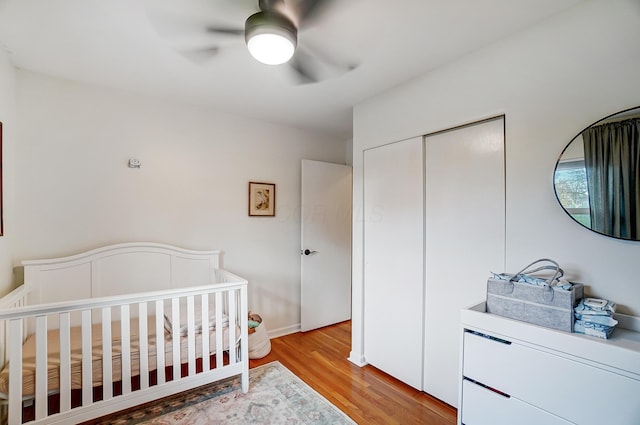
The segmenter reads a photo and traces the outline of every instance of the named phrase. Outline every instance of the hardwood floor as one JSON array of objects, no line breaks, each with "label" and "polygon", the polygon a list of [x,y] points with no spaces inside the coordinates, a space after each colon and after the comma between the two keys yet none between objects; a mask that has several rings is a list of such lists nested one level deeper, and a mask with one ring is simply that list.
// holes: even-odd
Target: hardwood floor
[{"label": "hardwood floor", "polygon": [[420,392],[371,366],[358,367],[347,360],[350,350],[351,323],[349,321],[305,333],[296,333],[271,340],[272,349],[270,354],[264,358],[250,361],[250,368],[277,360],[348,415],[359,424],[404,424],[451,425],[456,424],[456,409],[424,393]]},{"label": "hardwood floor", "polygon": [[[371,366],[358,367],[347,360],[351,347],[351,323],[349,321],[304,333],[297,333],[270,340],[272,348],[269,355],[261,359],[250,360],[250,368],[277,360],[349,416],[360,425],[370,424],[435,425],[456,425],[456,409],[403,383],[381,371]],[[144,409],[144,405],[131,409],[89,421],[82,425],[108,424],[113,423],[115,418],[130,418],[132,411]]]}]

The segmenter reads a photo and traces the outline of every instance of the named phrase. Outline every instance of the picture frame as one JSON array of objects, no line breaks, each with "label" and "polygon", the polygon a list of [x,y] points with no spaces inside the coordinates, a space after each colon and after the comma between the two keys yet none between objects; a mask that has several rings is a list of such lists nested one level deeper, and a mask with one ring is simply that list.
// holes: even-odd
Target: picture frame
[{"label": "picture frame", "polygon": [[248,197],[248,216],[262,216],[271,217],[275,216],[276,196],[276,185],[272,183],[256,182],[249,182]]}]

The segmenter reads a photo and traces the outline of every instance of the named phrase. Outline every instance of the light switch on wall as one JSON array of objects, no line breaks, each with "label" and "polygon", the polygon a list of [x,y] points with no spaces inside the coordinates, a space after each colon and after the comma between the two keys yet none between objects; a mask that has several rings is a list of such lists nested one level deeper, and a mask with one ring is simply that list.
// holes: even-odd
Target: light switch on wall
[{"label": "light switch on wall", "polygon": [[141,167],[141,163],[140,160],[134,158],[130,158],[128,164],[129,168],[139,168]]}]

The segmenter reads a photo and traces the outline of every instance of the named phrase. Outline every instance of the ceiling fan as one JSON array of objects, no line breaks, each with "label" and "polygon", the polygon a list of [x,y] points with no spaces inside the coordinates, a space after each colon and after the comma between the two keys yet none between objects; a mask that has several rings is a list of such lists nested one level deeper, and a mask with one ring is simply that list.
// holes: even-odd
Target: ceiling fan
[{"label": "ceiling fan", "polygon": [[[318,53],[311,51],[310,46],[300,46],[298,42],[298,30],[317,20],[333,0],[257,0],[258,9],[246,19],[244,28],[237,28],[225,26],[206,25],[204,31],[209,34],[219,34],[227,36],[243,36],[249,52],[253,58],[267,65],[287,65],[294,71],[299,83],[311,83],[319,81],[328,74],[336,75],[355,69],[353,65],[340,63]],[[198,57],[201,61],[203,57],[212,57],[219,53],[220,47],[216,45],[211,45],[195,50],[183,51],[185,57]]]}]

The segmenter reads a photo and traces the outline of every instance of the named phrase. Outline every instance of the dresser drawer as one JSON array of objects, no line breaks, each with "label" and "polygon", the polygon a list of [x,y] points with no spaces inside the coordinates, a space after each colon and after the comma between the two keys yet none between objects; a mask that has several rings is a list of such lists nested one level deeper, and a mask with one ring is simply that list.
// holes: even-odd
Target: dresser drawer
[{"label": "dresser drawer", "polygon": [[493,339],[465,331],[463,351],[463,376],[498,390],[569,421],[585,425],[601,425],[605,423],[614,423],[618,425],[637,425],[640,417],[640,397],[629,397],[630,394],[640,394],[640,381],[589,365],[566,357],[513,342]]},{"label": "dresser drawer", "polygon": [[464,379],[462,393],[462,404],[461,419],[463,425],[511,425],[515,424],[522,425],[569,425],[569,422],[515,398],[503,396],[470,381]]}]

